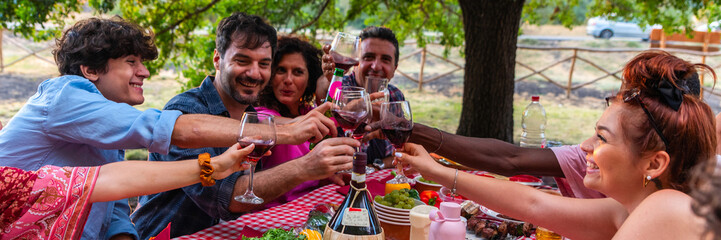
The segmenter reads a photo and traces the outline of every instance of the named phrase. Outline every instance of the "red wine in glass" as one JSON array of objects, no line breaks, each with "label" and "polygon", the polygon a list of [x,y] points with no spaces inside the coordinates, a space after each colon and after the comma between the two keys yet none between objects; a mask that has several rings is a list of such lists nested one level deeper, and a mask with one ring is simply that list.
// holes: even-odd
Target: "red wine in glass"
[{"label": "red wine in glass", "polygon": [[366,131],[365,132],[365,127],[368,125],[364,122],[363,122],[359,124],[357,128],[353,131],[352,136],[354,139],[358,140],[362,139]]},{"label": "red wine in glass", "polygon": [[[408,140],[411,134],[413,126],[412,114],[409,102],[405,101],[393,101],[391,102],[384,102],[381,104],[380,119],[382,133],[386,136],[387,140],[393,145],[396,150],[394,150],[394,154],[397,149],[401,149]],[[393,184],[406,183],[410,183],[413,181],[407,178],[403,173],[403,168],[401,164],[396,164],[397,174],[395,178],[391,179],[387,183]]]},{"label": "red wine in glass", "polygon": [[240,122],[240,129],[237,141],[238,141],[241,146],[245,147],[251,144],[255,145],[254,149],[247,157],[244,162],[251,164],[249,177],[248,186],[244,194],[240,195],[234,197],[234,200],[245,203],[254,204],[261,204],[265,201],[253,193],[253,181],[255,166],[265,153],[273,147],[277,138],[274,116],[266,114],[254,112],[244,112]]},{"label": "red wine in glass", "polygon": [[352,131],[356,130],[361,123],[365,123],[367,116],[367,112],[364,111],[360,112],[354,112],[335,109],[332,110],[332,114],[340,126],[345,131]]},{"label": "red wine in glass", "polygon": [[389,142],[397,149],[399,149],[403,147],[403,146],[408,140],[412,132],[412,129],[389,128],[382,128],[382,132],[386,137]]},{"label": "red wine in glass", "polygon": [[330,52],[333,57],[335,64],[336,67],[344,70],[344,72],[348,72],[350,68],[359,64],[358,60],[348,57],[342,55],[335,52]]},{"label": "red wine in glass", "polygon": [[275,145],[275,142],[271,140],[242,140],[238,141],[242,148],[244,148],[250,145],[251,144],[255,144],[255,148],[254,149],[248,156],[248,160],[256,162],[268,151]]}]

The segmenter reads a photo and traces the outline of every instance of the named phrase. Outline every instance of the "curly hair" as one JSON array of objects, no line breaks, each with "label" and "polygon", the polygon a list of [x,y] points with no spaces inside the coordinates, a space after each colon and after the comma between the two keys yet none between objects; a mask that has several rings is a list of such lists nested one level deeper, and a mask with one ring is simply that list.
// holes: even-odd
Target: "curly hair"
[{"label": "curly hair", "polygon": [[[626,91],[620,92],[616,97],[615,101],[623,102],[624,96],[631,88],[640,90],[639,101],[628,101],[623,103],[634,110],[621,115],[625,136],[632,144],[631,148],[641,156],[656,151],[666,151],[671,158],[665,178],[653,181],[665,180],[666,186],[686,193],[690,191],[691,170],[695,165],[709,161],[714,156],[717,142],[715,134],[715,119],[711,108],[695,95],[692,90],[684,86],[681,82],[697,73],[697,69],[705,69],[713,75],[715,81],[716,77],[715,72],[705,64],[692,64],[663,51],[647,51],[638,55],[627,64],[623,73]],[[681,104],[677,111],[671,108],[663,97],[658,87],[664,79],[683,92]],[[648,117],[641,109],[641,102],[645,106],[657,125],[659,129],[668,141],[666,146],[651,124]]]},{"label": "curly hair", "polygon": [[139,55],[143,61],[152,60],[158,58],[158,51],[154,41],[154,34],[149,30],[116,16],[109,19],[92,18],[81,20],[65,31],[60,39],[56,39],[56,47],[52,52],[61,75],[76,75],[83,76],[80,68],[81,64],[92,70],[102,73],[106,73],[108,60],[130,55]]},{"label": "curly hair", "polygon": [[[275,76],[278,65],[285,55],[296,53],[300,53],[304,59],[308,73],[307,85],[300,100],[302,104],[300,105],[311,106],[313,103],[317,80],[323,73],[321,65],[321,61],[322,51],[306,41],[294,36],[283,36],[278,39],[278,49],[272,61],[272,80]],[[283,117],[292,117],[288,108],[284,104],[280,103],[273,92],[272,84],[268,84],[265,89],[261,91],[257,105],[266,107],[278,111]]]},{"label": "curly hair", "polygon": [[270,42],[271,49],[274,53],[277,47],[277,31],[263,19],[261,17],[240,12],[235,12],[232,15],[221,20],[216,31],[216,48],[222,58],[235,37],[242,37],[242,42],[241,47],[249,49],[254,49],[259,47],[266,42]]}]

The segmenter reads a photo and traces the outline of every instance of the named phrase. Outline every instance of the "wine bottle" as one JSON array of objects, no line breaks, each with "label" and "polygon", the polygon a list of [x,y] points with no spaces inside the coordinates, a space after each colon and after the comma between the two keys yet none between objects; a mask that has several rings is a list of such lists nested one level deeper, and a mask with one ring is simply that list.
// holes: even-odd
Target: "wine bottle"
[{"label": "wine bottle", "polygon": [[[332,103],[337,96],[336,93],[338,91],[342,88],[342,82],[343,78],[344,70],[339,68],[335,68],[334,75],[330,82],[326,97],[323,102],[330,102]],[[332,118],[333,117],[330,109],[323,114],[327,117]],[[311,143],[309,147],[312,150],[318,143]],[[326,135],[321,141],[333,136]]]},{"label": "wine bottle", "polygon": [[[327,95],[325,99],[325,102],[333,102],[337,96],[335,92],[342,88],[342,82],[343,78],[344,70],[339,68],[336,68],[328,88]],[[329,118],[330,116],[330,111],[325,112]]]},{"label": "wine bottle", "polygon": [[365,178],[366,153],[360,152],[354,153],[353,168],[353,172],[348,193],[339,208],[326,226],[323,237],[324,240],[337,239],[363,239],[384,240],[384,235],[383,230],[380,225],[369,191],[366,189]]}]

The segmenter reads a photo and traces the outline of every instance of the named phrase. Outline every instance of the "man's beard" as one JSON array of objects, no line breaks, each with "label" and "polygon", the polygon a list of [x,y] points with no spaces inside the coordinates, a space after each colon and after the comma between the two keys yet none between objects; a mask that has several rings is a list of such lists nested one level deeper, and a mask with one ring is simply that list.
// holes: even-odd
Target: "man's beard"
[{"label": "man's beard", "polygon": [[230,79],[223,77],[227,79],[223,79],[224,83],[224,91],[229,95],[237,102],[241,104],[248,105],[252,104],[256,102],[258,98],[257,91],[254,95],[252,93],[244,95],[234,88],[236,84],[247,87],[261,85],[262,87],[264,80],[250,78],[246,76],[236,78]]}]

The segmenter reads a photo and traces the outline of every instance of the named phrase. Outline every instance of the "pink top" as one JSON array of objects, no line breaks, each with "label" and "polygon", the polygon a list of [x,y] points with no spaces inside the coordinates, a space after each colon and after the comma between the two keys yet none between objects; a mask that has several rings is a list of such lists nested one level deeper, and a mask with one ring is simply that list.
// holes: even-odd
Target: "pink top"
[{"label": "pink top", "polygon": [[583,182],[586,172],[586,153],[581,149],[580,145],[568,146],[554,147],[550,148],[554,153],[565,176],[567,185],[559,181],[559,190],[566,196],[580,198],[605,198],[606,196],[599,192],[585,187]]},{"label": "pink top", "polygon": [[[310,152],[309,147],[310,142],[306,142],[299,145],[289,145],[281,144],[275,145],[271,150],[273,155],[265,157],[261,160],[264,169],[269,169],[284,163],[303,156]],[[277,206],[294,200],[319,187],[320,187],[320,181],[315,180],[302,183],[274,200],[265,204],[266,208]],[[271,115],[280,116],[279,112],[263,107],[255,107],[255,110],[260,113],[270,114]]]}]

